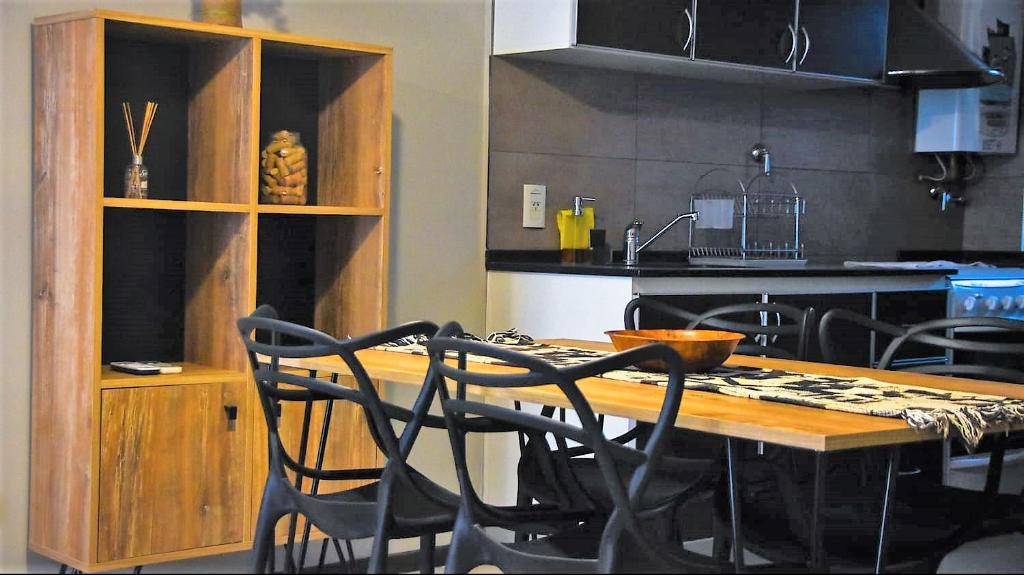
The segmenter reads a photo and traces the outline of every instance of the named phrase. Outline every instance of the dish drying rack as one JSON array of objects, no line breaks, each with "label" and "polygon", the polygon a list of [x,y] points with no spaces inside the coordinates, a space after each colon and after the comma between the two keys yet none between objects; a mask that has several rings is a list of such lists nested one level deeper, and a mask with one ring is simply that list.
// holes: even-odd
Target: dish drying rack
[{"label": "dish drying rack", "polygon": [[691,264],[710,265],[764,267],[806,265],[804,246],[801,240],[801,228],[806,211],[806,202],[792,182],[779,183],[766,173],[759,174],[745,184],[724,168],[716,168],[699,177],[690,201],[690,210],[703,212],[698,220],[689,224],[689,256]]}]

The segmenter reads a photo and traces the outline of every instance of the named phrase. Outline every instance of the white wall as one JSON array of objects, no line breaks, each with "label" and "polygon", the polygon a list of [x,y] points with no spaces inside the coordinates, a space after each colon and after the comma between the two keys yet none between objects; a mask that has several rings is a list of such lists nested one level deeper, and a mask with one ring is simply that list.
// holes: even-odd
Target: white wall
[{"label": "white wall", "polygon": [[[485,277],[483,260],[486,175],[487,54],[489,47],[489,0],[244,0],[245,26],[394,46],[393,219],[390,283],[390,323],[426,318],[435,320],[460,319],[469,330],[482,331],[484,321]],[[110,1],[102,0],[0,0],[0,40],[3,76],[0,147],[4,168],[0,170],[0,271],[0,325],[3,335],[0,339],[0,392],[4,398],[0,432],[0,461],[4,462],[3,487],[0,491],[0,571],[53,570],[55,565],[27,555],[31,297],[31,154],[32,146],[30,21],[37,16],[96,8],[123,10],[177,18],[191,17],[191,0]],[[426,435],[413,459],[429,474],[447,477],[447,439]],[[237,571],[247,565],[246,556],[180,565],[179,570],[225,569]],[[391,396],[402,402],[403,395],[391,390]]]}]

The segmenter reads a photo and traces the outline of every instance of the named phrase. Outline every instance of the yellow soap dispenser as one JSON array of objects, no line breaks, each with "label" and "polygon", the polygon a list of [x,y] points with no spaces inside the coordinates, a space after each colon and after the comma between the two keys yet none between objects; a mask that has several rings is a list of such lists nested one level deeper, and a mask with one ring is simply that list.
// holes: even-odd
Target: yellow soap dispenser
[{"label": "yellow soap dispenser", "polygon": [[560,235],[561,259],[563,263],[585,263],[590,261],[590,231],[595,227],[595,217],[593,207],[583,207],[583,202],[595,202],[596,198],[574,196],[572,209],[561,210],[557,213],[556,220]]}]

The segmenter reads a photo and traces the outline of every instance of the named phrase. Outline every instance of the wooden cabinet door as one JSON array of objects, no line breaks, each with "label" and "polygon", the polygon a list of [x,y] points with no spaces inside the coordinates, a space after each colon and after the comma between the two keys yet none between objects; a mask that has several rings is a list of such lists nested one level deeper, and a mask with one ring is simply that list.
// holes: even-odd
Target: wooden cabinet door
[{"label": "wooden cabinet door", "polygon": [[245,496],[245,442],[242,382],[237,382],[114,389],[102,391],[98,543],[98,560],[102,562],[243,541]]}]

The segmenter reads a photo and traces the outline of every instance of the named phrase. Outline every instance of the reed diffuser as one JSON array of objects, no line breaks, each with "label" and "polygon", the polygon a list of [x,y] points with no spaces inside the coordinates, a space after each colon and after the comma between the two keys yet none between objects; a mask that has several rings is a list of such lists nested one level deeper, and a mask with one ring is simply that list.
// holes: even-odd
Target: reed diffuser
[{"label": "reed diffuser", "polygon": [[148,197],[148,170],[143,163],[142,155],[147,141],[158,104],[147,101],[141,131],[137,139],[136,131],[130,105],[126,102],[122,102],[123,111],[132,155],[132,160],[125,171],[125,198],[144,199]]}]

